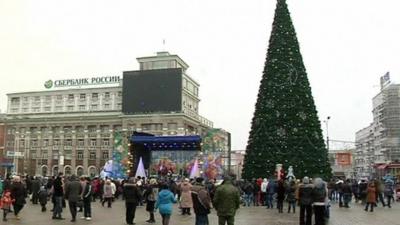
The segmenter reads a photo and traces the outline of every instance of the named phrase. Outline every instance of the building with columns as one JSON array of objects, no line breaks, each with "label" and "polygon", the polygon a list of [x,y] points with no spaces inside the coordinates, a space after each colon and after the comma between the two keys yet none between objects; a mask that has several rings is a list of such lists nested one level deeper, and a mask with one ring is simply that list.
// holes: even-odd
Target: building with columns
[{"label": "building with columns", "polygon": [[[167,52],[160,52],[155,56],[138,58],[140,66],[139,74],[151,70],[164,70],[182,68],[180,96],[180,111],[159,111],[129,114],[123,113],[124,100],[123,82],[122,77],[116,76],[48,81],[44,84],[49,90],[33,92],[12,93],[8,94],[8,107],[5,120],[6,128],[4,152],[10,152],[7,157],[14,162],[16,172],[24,174],[49,176],[62,172],[67,175],[72,174],[97,176],[102,166],[111,158],[113,147],[113,136],[115,132],[120,132],[128,138],[134,131],[145,132],[157,135],[182,135],[195,134],[202,135],[206,133],[208,129],[213,127],[213,123],[205,118],[199,115],[199,84],[185,72],[188,66],[178,55],[171,55]],[[93,84],[100,85],[93,87],[86,87]],[[147,95],[153,90],[149,89]]]}]

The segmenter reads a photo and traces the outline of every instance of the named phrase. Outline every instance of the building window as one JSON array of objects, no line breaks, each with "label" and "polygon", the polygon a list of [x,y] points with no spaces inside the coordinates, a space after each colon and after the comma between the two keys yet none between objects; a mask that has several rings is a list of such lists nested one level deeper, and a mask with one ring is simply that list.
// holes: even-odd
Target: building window
[{"label": "building window", "polygon": [[97,100],[98,98],[98,93],[92,93],[92,98],[93,100]]},{"label": "building window", "polygon": [[72,151],[70,150],[64,150],[64,158],[68,160],[72,159]]},{"label": "building window", "polygon": [[51,111],[51,107],[45,107],[44,110],[46,112],[50,112]]},{"label": "building window", "polygon": [[20,147],[25,147],[25,141],[24,140],[20,140]]},{"label": "building window", "polygon": [[98,105],[97,104],[93,104],[92,106],[91,104],[91,109],[93,110],[97,110],[98,109]]},{"label": "building window", "polygon": [[90,146],[95,147],[97,143],[96,139],[91,139],[90,142]]},{"label": "building window", "polygon": [[96,132],[97,128],[96,126],[90,125],[92,126],[88,126],[88,131],[92,133],[95,132]]},{"label": "building window", "polygon": [[69,94],[68,96],[68,100],[74,100],[74,94]]},{"label": "building window", "polygon": [[56,106],[55,109],[55,111],[59,112],[62,111],[63,107],[61,106]]},{"label": "building window", "polygon": [[110,109],[110,104],[104,104],[104,109]]},{"label": "building window", "polygon": [[83,151],[78,151],[77,154],[77,159],[79,160],[83,160],[84,156],[83,158]]},{"label": "building window", "polygon": [[83,147],[84,145],[84,140],[83,139],[79,139],[78,141],[78,145],[79,147]]},{"label": "building window", "polygon": [[117,105],[117,109],[122,109],[122,103],[118,103]]},{"label": "building window", "polygon": [[32,133],[36,133],[38,130],[38,128],[36,127],[30,127],[30,132]]},{"label": "building window", "polygon": [[85,100],[86,98],[86,94],[80,94],[80,100]]},{"label": "building window", "polygon": [[62,95],[57,95],[56,98],[56,100],[62,100],[63,99]]},{"label": "building window", "polygon": [[168,123],[168,130],[177,130],[177,123]]},{"label": "building window", "polygon": [[105,99],[109,99],[110,97],[110,92],[105,92],[104,97]]},{"label": "building window", "polygon": [[71,167],[67,166],[66,168],[65,166],[65,175],[67,175],[67,176],[72,174],[72,172]]},{"label": "building window", "polygon": [[147,124],[142,124],[141,126],[143,131],[144,130],[162,130],[163,126],[163,124],[161,123],[145,123]]},{"label": "building window", "polygon": [[12,114],[13,113],[17,113],[19,110],[16,108],[12,108],[14,109],[11,109]]},{"label": "building window", "polygon": [[8,147],[13,147],[14,145],[14,141],[8,141],[7,144]]},{"label": "building window", "polygon": [[45,96],[45,101],[51,101],[51,97],[52,96],[49,95]]},{"label": "building window", "polygon": [[122,96],[122,92],[120,90],[118,93],[118,97],[121,97]]},{"label": "building window", "polygon": [[32,140],[31,143],[31,147],[37,147],[38,145],[38,141],[36,140]]},{"label": "building window", "polygon": [[86,110],[86,105],[79,105],[79,109],[80,111],[85,110]]},{"label": "building window", "polygon": [[84,127],[82,126],[76,126],[75,129],[78,133],[80,133],[84,132]]},{"label": "building window", "polygon": [[61,130],[59,126],[54,127],[52,129],[53,133],[55,133],[56,134],[60,132]]},{"label": "building window", "polygon": [[109,140],[108,139],[104,139],[102,145],[105,146],[109,146]]},{"label": "building window", "polygon": [[43,141],[42,147],[43,146],[44,147],[48,146],[49,141],[46,139],[44,140]]},{"label": "building window", "polygon": [[28,101],[28,97],[23,97],[23,101],[26,101],[24,102]]},{"label": "building window", "polygon": [[67,106],[67,111],[74,111],[74,106]]},{"label": "building window", "polygon": [[109,154],[108,151],[103,151],[102,154],[102,159],[108,160],[107,159],[109,158]]},{"label": "building window", "polygon": [[39,102],[40,100],[40,96],[35,96],[34,99],[35,102]]},{"label": "building window", "polygon": [[122,126],[120,125],[114,125],[113,129],[116,131],[121,131],[122,130]]},{"label": "building window", "polygon": [[25,113],[29,111],[29,109],[27,108],[23,108],[23,112],[25,112]]},{"label": "building window", "polygon": [[90,151],[89,155],[89,159],[94,160],[96,159],[96,152],[94,151]]},{"label": "building window", "polygon": [[20,98],[18,97],[12,97],[11,100],[11,104],[16,105],[18,105],[20,102]]},{"label": "building window", "polygon": [[70,139],[68,139],[64,141],[64,146],[72,146],[72,140]]},{"label": "building window", "polygon": [[151,124],[142,124],[141,127],[143,131],[150,130],[151,128]]},{"label": "building window", "polygon": [[101,132],[109,132],[110,127],[107,125],[101,125],[100,128]]}]

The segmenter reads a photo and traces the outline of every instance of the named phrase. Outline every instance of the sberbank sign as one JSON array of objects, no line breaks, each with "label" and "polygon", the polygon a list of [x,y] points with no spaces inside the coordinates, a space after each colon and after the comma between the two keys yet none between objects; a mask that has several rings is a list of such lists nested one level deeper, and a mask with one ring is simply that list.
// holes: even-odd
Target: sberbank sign
[{"label": "sberbank sign", "polygon": [[111,84],[120,83],[121,79],[120,76],[102,76],[102,77],[82,78],[74,79],[70,79],[54,80],[56,81],[50,80],[46,81],[44,85],[47,89],[53,88],[66,87],[82,86],[91,85]]}]

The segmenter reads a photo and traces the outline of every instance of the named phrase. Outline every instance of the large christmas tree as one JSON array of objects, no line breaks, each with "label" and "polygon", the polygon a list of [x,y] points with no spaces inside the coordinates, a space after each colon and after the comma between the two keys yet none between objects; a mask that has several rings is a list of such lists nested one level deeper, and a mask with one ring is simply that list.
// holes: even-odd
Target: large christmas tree
[{"label": "large christmas tree", "polygon": [[328,179],[331,175],[331,170],[321,128],[306,72],[295,31],[285,0],[278,0],[264,69],[259,91],[244,161],[243,178],[269,177],[274,175],[276,164],[282,164],[285,170],[292,165],[297,178],[305,176],[319,176]]}]

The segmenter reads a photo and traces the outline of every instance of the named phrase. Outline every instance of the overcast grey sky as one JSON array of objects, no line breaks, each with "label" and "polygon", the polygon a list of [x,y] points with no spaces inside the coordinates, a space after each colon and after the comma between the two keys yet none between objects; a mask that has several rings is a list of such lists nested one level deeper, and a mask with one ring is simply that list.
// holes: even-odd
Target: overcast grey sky
[{"label": "overcast grey sky", "polygon": [[[0,0],[0,108],[3,113],[6,109],[6,93],[45,90],[43,84],[47,79],[76,78],[113,74],[122,75],[122,70],[138,70],[137,57],[154,55],[157,51],[166,50],[183,58],[190,66],[188,73],[200,83],[200,114],[213,121],[216,127],[221,127],[231,132],[233,149],[244,149],[246,145],[255,103],[266,55],[276,0],[201,0],[94,1],[48,0],[34,1]],[[368,125],[372,120],[372,98],[379,90],[379,77],[390,70],[393,81],[400,81],[400,65],[399,61],[400,47],[400,0],[287,0],[297,34],[306,68],[321,121],[330,115],[329,132],[331,139],[354,141],[356,131]],[[162,44],[164,38],[167,45]]]}]

